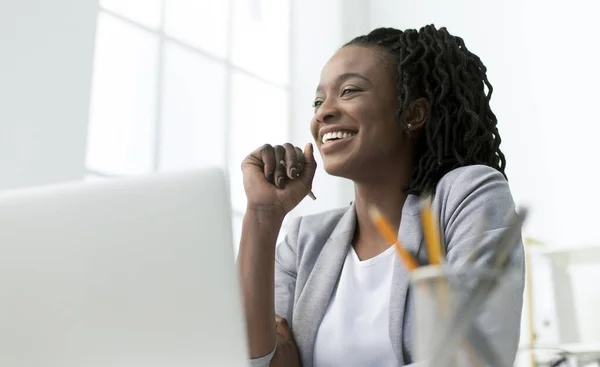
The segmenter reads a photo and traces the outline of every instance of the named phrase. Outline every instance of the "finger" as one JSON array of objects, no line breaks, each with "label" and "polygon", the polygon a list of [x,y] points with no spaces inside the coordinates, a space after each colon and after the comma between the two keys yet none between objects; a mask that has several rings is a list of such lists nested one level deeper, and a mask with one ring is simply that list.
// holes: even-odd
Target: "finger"
[{"label": "finger", "polygon": [[252,164],[261,167],[262,169],[264,165],[262,159],[262,150],[264,146],[261,146],[249,154],[242,162],[242,168],[249,162]]},{"label": "finger", "polygon": [[296,179],[299,175],[297,156],[296,151],[293,145],[289,143],[286,143],[283,145],[285,150],[286,164],[287,176],[291,179]]},{"label": "finger", "polygon": [[275,154],[274,149],[270,144],[265,144],[261,149],[261,158],[263,162],[263,168],[265,177],[269,182],[274,183],[274,174],[276,166]]},{"label": "finger", "polygon": [[292,331],[291,330],[288,324],[286,319],[276,316],[276,322],[277,332],[284,340],[288,341],[292,341],[294,340]]},{"label": "finger", "polygon": [[281,189],[285,188],[286,179],[285,156],[285,147],[278,145],[274,146],[275,160],[275,169],[274,178],[276,186]]},{"label": "finger", "polygon": [[295,147],[296,155],[298,162],[299,175],[303,170],[305,165],[305,159],[303,151],[298,147]]},{"label": "finger", "polygon": [[308,143],[305,147],[303,154],[304,155],[305,163],[304,169],[300,177],[310,191],[312,187],[312,182],[316,171],[317,165],[316,161],[314,157],[314,151],[312,143]]}]

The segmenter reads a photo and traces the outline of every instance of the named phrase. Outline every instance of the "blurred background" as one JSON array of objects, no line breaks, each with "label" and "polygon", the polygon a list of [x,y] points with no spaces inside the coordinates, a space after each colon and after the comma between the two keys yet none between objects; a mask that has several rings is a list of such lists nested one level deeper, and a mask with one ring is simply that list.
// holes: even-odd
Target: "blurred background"
[{"label": "blurred background", "polygon": [[[311,140],[309,129],[314,93],[322,65],[345,42],[376,27],[416,28],[431,23],[463,38],[468,48],[482,58],[494,89],[492,106],[497,116],[507,162],[507,173],[516,202],[531,208],[531,216],[525,230],[531,261],[531,315],[524,318],[522,345],[530,344],[530,319],[539,344],[585,343],[589,349],[600,343],[600,293],[595,286],[600,258],[598,171],[599,122],[597,110],[600,78],[599,30],[595,25],[598,4],[583,0],[553,2],[534,0],[493,2],[476,0],[327,0],[0,0],[0,190],[75,180],[91,180],[218,165],[229,169],[234,232],[237,240],[245,206],[240,167],[241,159],[260,144],[291,142],[302,147]],[[352,184],[318,171],[313,189],[318,201],[305,200],[290,216],[310,213],[348,205],[353,196]]]}]

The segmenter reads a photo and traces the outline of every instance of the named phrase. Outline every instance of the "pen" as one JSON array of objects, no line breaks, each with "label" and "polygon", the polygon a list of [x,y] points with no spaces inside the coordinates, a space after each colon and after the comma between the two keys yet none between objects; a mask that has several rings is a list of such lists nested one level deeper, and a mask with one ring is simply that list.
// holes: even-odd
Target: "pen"
[{"label": "pen", "polygon": [[[316,200],[316,197],[312,191],[309,191],[307,195],[308,196],[313,200]],[[284,167],[286,167],[286,162],[284,160],[280,160],[279,164],[280,163]]]}]

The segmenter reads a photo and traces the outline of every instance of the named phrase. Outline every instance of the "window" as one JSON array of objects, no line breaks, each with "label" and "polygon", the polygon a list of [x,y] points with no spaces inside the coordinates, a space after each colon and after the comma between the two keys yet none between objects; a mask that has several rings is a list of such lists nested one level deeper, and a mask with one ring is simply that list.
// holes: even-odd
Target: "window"
[{"label": "window", "polygon": [[245,155],[263,143],[279,143],[288,139],[288,116],[289,0],[236,0],[222,1],[200,0],[100,0],[86,163],[88,179],[107,178],[218,165],[228,169],[230,176],[234,234],[237,245],[245,202],[239,166]]}]

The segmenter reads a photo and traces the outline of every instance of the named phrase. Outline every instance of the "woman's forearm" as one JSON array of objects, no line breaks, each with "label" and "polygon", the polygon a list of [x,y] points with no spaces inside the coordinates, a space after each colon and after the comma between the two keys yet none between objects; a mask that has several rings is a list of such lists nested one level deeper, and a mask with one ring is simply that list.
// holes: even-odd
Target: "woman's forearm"
[{"label": "woman's forearm", "polygon": [[276,242],[285,215],[276,211],[255,209],[248,209],[243,220],[241,238],[238,256],[238,268],[242,293],[243,307],[245,316],[250,358],[262,357],[272,352],[276,342],[276,335],[274,305],[274,267]]}]

